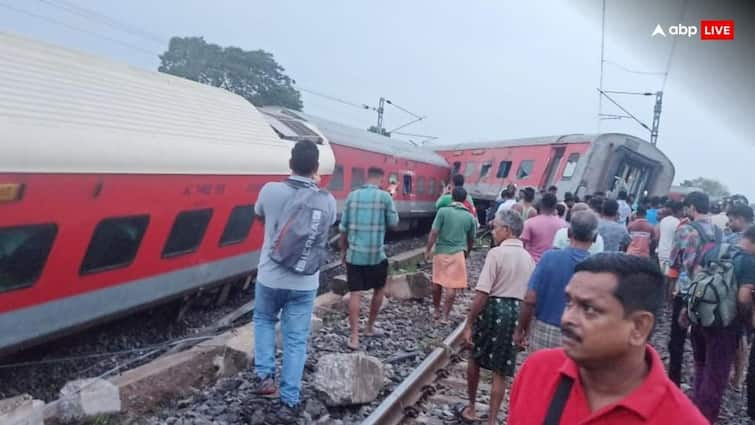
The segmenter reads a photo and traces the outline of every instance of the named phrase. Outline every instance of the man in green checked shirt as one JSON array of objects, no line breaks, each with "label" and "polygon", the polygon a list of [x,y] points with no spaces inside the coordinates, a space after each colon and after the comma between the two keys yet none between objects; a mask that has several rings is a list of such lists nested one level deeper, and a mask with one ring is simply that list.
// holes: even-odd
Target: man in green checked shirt
[{"label": "man in green checked shirt", "polygon": [[388,271],[388,263],[384,248],[384,239],[387,228],[397,226],[399,218],[391,195],[379,188],[384,175],[383,169],[372,167],[368,170],[368,182],[360,188],[350,193],[346,200],[339,227],[341,233],[340,240],[341,258],[347,270],[347,284],[350,292],[349,309],[349,321],[352,332],[347,346],[356,351],[359,347],[359,328],[361,291],[374,290],[368,320],[365,331],[365,336],[376,336],[380,333],[373,327],[382,302]]}]

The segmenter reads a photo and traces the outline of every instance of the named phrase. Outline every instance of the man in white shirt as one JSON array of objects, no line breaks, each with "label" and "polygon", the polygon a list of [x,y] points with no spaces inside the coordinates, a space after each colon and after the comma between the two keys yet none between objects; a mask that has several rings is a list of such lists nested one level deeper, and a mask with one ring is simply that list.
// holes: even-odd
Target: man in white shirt
[{"label": "man in white shirt", "polygon": [[[557,231],[553,241],[553,247],[559,249],[564,249],[570,246],[571,241],[568,235],[568,228],[563,228]],[[600,234],[597,234],[596,238],[588,251],[591,255],[604,252],[604,240]],[[591,211],[588,205],[580,202],[573,205],[571,210],[573,214],[582,211]]]},{"label": "man in white shirt", "polygon": [[620,223],[626,226],[630,217],[632,213],[632,209],[627,200],[628,196],[626,190],[622,190],[618,192],[617,200],[619,207],[618,213],[619,217],[619,223]]},{"label": "man in white shirt", "polygon": [[502,201],[497,209],[496,214],[499,214],[510,209],[512,206],[516,204],[516,200],[514,199],[515,193],[508,189],[504,189],[501,193],[501,197]]}]

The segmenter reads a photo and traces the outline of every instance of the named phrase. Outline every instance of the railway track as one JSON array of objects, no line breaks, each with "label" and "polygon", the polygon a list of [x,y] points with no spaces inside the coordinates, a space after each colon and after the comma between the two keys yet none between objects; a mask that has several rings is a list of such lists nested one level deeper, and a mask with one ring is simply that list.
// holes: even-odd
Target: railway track
[{"label": "railway track", "polygon": [[449,367],[464,363],[461,357],[462,351],[462,332],[467,321],[462,321],[439,347],[435,348],[415,370],[381,403],[363,423],[365,425],[397,425],[403,423],[408,419],[412,419],[416,422],[423,423],[427,403],[437,394],[439,390],[449,384],[447,380],[451,375]]}]

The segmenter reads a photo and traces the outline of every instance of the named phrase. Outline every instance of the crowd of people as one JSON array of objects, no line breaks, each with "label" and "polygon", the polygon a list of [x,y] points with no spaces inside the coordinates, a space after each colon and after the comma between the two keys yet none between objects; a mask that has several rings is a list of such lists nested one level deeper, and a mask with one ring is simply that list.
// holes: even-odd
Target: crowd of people
[{"label": "crowd of people", "polygon": [[[725,387],[731,383],[742,386],[747,369],[748,414],[755,419],[755,349],[746,356],[754,318],[752,304],[755,285],[755,229],[752,210],[745,202],[718,207],[703,192],[692,192],[682,202],[658,198],[637,200],[623,191],[615,197],[600,192],[580,199],[566,192],[560,200],[555,186],[538,194],[534,189],[507,187],[484,221],[480,219],[461,175],[454,175],[451,185],[436,203],[437,211],[424,255],[432,262],[433,314],[436,321],[448,322],[458,291],[469,288],[467,264],[479,226],[489,226],[492,239],[468,312],[462,339],[471,351],[467,373],[469,403],[457,412],[460,419],[473,423],[486,419],[475,409],[481,369],[492,370],[493,379],[487,423],[492,425],[510,388],[509,424],[606,423],[716,423]],[[300,388],[321,261],[329,230],[336,220],[335,198],[317,186],[318,148],[311,142],[298,142],[292,150],[290,179],[264,185],[254,209],[266,228],[255,292],[255,392],[278,399],[274,412],[276,422],[295,422],[301,413]],[[348,194],[339,224],[341,257],[347,272],[350,333],[346,347],[358,351],[361,337],[374,337],[383,333],[376,324],[388,273],[383,237],[399,220],[390,189],[383,188],[383,170],[370,167],[366,184]],[[664,310],[672,312],[667,365],[648,340]],[[694,378],[689,399],[681,389],[684,345],[689,338],[694,355]],[[284,354],[279,380],[275,378],[275,326],[280,319]],[[361,294],[373,290],[365,328],[361,330]],[[517,355],[526,351],[528,356],[517,372]]]},{"label": "crowd of people", "polygon": [[[493,424],[509,377],[513,377],[517,352],[525,350],[530,354],[514,380],[510,395],[509,424],[546,422],[567,416],[570,424],[599,418],[601,423],[716,423],[724,393],[729,384],[742,387],[746,370],[748,393],[748,415],[755,420],[755,350],[747,357],[753,323],[752,292],[755,285],[755,231],[752,208],[744,201],[721,205],[712,201],[704,192],[691,192],[681,202],[657,197],[637,201],[623,191],[613,196],[598,192],[581,200],[567,192],[559,203],[556,186],[541,192],[538,200],[532,188],[520,190],[518,203],[512,187],[507,187],[488,215],[496,246],[489,251],[467,324],[475,363],[471,365],[468,379],[470,404],[458,413],[467,422],[479,421],[474,405],[480,367],[491,369],[495,377],[487,423]],[[648,341],[658,316],[666,305],[671,314],[667,364],[663,363]],[[684,345],[689,338],[695,363],[690,398],[681,391]],[[492,332],[488,325],[493,307],[481,307],[478,302],[519,306],[517,314],[507,309],[495,317],[499,324]],[[531,259],[512,255],[504,261],[500,248],[519,242]],[[527,269],[530,259],[536,263],[528,278],[510,277],[511,271]],[[495,280],[509,291],[499,299],[489,289]],[[499,269],[497,279],[484,272]]]}]

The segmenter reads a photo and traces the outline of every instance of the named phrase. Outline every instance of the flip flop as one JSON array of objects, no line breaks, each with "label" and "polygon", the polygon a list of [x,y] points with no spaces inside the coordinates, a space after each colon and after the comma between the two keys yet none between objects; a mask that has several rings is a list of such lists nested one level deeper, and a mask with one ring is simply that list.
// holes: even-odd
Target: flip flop
[{"label": "flip flop", "polygon": [[359,349],[359,344],[355,345],[356,346],[352,345],[352,344],[350,340],[347,340],[346,345],[347,348],[353,351],[358,351]]},{"label": "flip flop", "polygon": [[482,419],[478,417],[476,419],[472,419],[468,417],[464,414],[468,407],[465,403],[464,405],[458,406],[455,409],[455,413],[458,419],[467,424],[474,424],[479,423],[483,420]]}]

